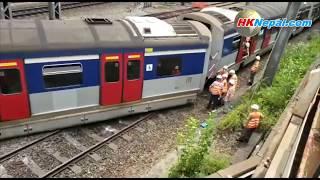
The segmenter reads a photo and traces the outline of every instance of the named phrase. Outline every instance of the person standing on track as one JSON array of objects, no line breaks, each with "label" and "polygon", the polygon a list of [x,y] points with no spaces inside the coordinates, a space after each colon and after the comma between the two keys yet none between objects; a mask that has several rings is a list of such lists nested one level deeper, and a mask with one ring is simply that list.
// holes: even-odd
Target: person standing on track
[{"label": "person standing on track", "polygon": [[260,111],[259,113],[259,106],[257,104],[253,104],[251,107],[252,111],[249,115],[248,119],[247,124],[246,124],[241,136],[237,141],[244,142],[248,142],[252,134],[259,126],[261,119],[263,119],[263,115]]},{"label": "person standing on track", "polygon": [[229,73],[229,79],[228,77],[229,81],[232,80],[234,81],[234,87],[236,88],[240,87],[238,85],[238,78],[235,72],[235,70],[230,70]]},{"label": "person standing on track", "polygon": [[222,81],[223,85],[222,94],[222,98],[220,100],[220,105],[224,105],[224,97],[226,96],[228,89],[228,83],[227,79],[228,77],[226,73],[222,75]]},{"label": "person standing on track", "polygon": [[210,109],[212,105],[212,101],[213,103],[212,111],[213,110],[214,112],[217,107],[221,98],[223,88],[222,77],[223,76],[219,75],[217,76],[217,80],[212,83],[209,88],[210,93],[211,93],[209,102],[207,106],[207,109]]},{"label": "person standing on track", "polygon": [[250,87],[254,82],[254,78],[260,66],[260,56],[256,56],[255,60],[256,59],[254,63],[251,67],[250,72],[250,78],[248,84]]},{"label": "person standing on track", "polygon": [[223,66],[223,68],[218,71],[218,74],[222,76],[225,74],[228,76],[228,67],[227,66]]},{"label": "person standing on track", "polygon": [[225,97],[224,98],[224,113],[227,113],[228,109],[229,111],[230,106],[230,102],[232,101],[235,94],[236,87],[235,84],[236,84],[234,80],[235,79],[230,79],[229,82],[228,89]]}]

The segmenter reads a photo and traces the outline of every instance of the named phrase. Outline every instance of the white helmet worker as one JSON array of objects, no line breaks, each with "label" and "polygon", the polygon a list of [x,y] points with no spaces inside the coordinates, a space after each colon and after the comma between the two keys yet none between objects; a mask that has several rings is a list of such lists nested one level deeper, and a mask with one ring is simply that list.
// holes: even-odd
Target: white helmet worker
[{"label": "white helmet worker", "polygon": [[256,104],[254,104],[250,107],[255,110],[259,110],[259,106]]},{"label": "white helmet worker", "polygon": [[250,47],[250,43],[248,42],[246,42],[245,45],[248,49]]},{"label": "white helmet worker", "polygon": [[256,56],[256,60],[260,61],[259,60],[261,59],[260,56]]},{"label": "white helmet worker", "polygon": [[223,69],[226,70],[228,69],[228,66],[223,66]]},{"label": "white helmet worker", "polygon": [[223,74],[222,77],[223,78],[228,78],[228,75],[227,74]]},{"label": "white helmet worker", "polygon": [[234,85],[235,83],[234,79],[230,79],[229,82],[231,85]]},{"label": "white helmet worker", "polygon": [[221,75],[217,75],[216,79],[217,78],[218,79],[222,79],[222,76]]},{"label": "white helmet worker", "polygon": [[230,70],[229,73],[231,74],[235,74],[235,70]]}]

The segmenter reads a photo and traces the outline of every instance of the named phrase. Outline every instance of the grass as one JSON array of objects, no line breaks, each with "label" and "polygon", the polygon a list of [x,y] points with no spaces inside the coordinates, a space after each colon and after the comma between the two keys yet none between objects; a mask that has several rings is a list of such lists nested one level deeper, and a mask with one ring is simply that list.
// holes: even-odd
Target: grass
[{"label": "grass", "polygon": [[304,75],[305,75],[310,66],[320,54],[320,37],[319,35],[305,43],[300,43],[288,46],[284,55],[281,60],[279,69],[273,81],[273,83],[271,87],[266,86],[262,83],[255,91],[251,90],[242,97],[239,105],[232,111],[223,118],[218,126],[218,130],[229,130],[233,131],[241,128],[249,113],[250,105],[254,103],[260,105],[261,111],[265,117],[261,122],[260,129],[265,131],[271,128],[277,121],[277,120],[287,105]]}]

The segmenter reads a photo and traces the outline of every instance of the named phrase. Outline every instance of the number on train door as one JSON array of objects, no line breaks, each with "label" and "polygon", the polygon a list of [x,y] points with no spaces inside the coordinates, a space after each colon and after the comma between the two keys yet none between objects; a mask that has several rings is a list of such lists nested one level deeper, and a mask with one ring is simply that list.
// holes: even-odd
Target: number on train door
[{"label": "number on train door", "polygon": [[0,63],[0,120],[3,121],[22,119],[30,117],[30,108],[27,88],[25,79],[25,75],[24,68],[22,60],[1,60]]}]

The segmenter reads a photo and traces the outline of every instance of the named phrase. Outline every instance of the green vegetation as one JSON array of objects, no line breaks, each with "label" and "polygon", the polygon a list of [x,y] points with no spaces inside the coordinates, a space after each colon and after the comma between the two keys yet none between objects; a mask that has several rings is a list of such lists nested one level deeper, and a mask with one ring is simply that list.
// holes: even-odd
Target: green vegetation
[{"label": "green vegetation", "polygon": [[214,116],[211,112],[207,121],[206,122],[208,127],[199,129],[200,125],[200,121],[192,117],[189,118],[185,128],[181,130],[178,134],[178,144],[182,149],[177,163],[171,168],[169,173],[169,177],[199,177],[203,175],[207,175],[213,173],[218,170],[227,167],[229,164],[228,158],[224,155],[214,154],[209,154],[209,149],[212,143],[216,128],[214,120]]},{"label": "green vegetation", "polygon": [[255,103],[260,105],[261,110],[265,117],[261,123],[260,128],[265,131],[271,128],[276,122],[290,100],[300,82],[313,62],[320,53],[320,36],[317,36],[308,42],[291,45],[287,48],[286,52],[281,61],[279,70],[274,79],[272,86],[269,87],[264,85],[262,80],[258,85],[248,92],[242,97],[240,102],[235,109],[222,118],[218,125],[215,124],[213,115],[211,112],[208,119],[206,122],[208,126],[199,130],[200,121],[192,117],[189,118],[185,128],[178,135],[178,146],[183,147],[177,163],[170,169],[169,177],[203,177],[216,172],[229,166],[230,162],[230,157],[226,155],[217,153],[209,153],[209,151],[217,130],[229,131],[240,129],[245,121],[249,113],[251,104]]},{"label": "green vegetation", "polygon": [[240,128],[246,119],[250,109],[250,105],[254,103],[259,104],[262,112],[265,116],[264,120],[262,120],[260,128],[265,131],[271,128],[276,122],[290,100],[300,82],[313,62],[320,53],[320,36],[316,36],[311,41],[304,43],[300,43],[288,46],[286,52],[281,61],[279,70],[274,79],[272,86],[268,87],[263,84],[263,82],[254,90],[247,92],[242,98],[239,105],[232,111],[223,118],[218,126],[218,130],[235,130]]}]

